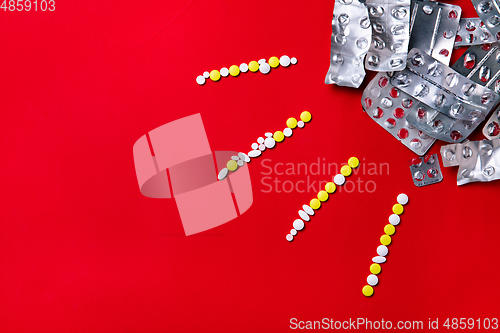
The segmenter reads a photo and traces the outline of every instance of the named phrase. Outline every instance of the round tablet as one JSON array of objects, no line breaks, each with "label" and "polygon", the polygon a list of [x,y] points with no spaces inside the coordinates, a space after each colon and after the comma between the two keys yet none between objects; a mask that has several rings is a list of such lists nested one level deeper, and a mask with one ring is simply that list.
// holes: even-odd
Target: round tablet
[{"label": "round tablet", "polygon": [[374,263],[370,265],[370,271],[372,274],[376,274],[376,275],[380,273],[381,271],[381,266],[379,264],[375,263]]},{"label": "round tablet", "polygon": [[266,59],[261,59],[259,60],[258,61],[259,66],[260,65],[264,63],[266,63]]},{"label": "round tablet", "polygon": [[228,174],[228,170],[227,168],[223,168],[219,173],[218,175],[218,179],[221,180],[225,179]]},{"label": "round tablet", "polygon": [[273,135],[274,134],[270,132],[266,132],[265,135],[266,137],[271,138]]},{"label": "round tablet", "polygon": [[363,295],[367,296],[368,297],[372,296],[374,292],[373,287],[369,285],[367,285],[363,287],[362,291]]},{"label": "round tablet", "polygon": [[207,79],[210,77],[210,73],[207,71],[206,70],[203,74],[204,78]]},{"label": "round tablet", "polygon": [[373,274],[370,274],[367,278],[367,282],[370,286],[374,286],[378,284],[378,280],[379,281],[377,276]]},{"label": "round tablet", "polygon": [[218,81],[220,78],[220,72],[216,70],[212,70],[210,73],[210,79],[213,81]]},{"label": "round tablet", "polygon": [[258,149],[259,144],[257,143],[252,143],[251,148],[255,150]]},{"label": "round tablet", "polygon": [[260,144],[259,146],[259,150],[262,151],[264,151],[266,148],[265,144]]},{"label": "round tablet", "polygon": [[257,140],[258,144],[263,144],[265,139],[263,137],[259,137]]},{"label": "round tablet", "polygon": [[284,136],[283,132],[279,131],[276,131],[273,136],[274,140],[277,142],[282,142],[284,140]]},{"label": "round tablet", "polygon": [[274,56],[269,59],[269,63],[272,68],[274,68],[278,67],[280,63],[278,58]]},{"label": "round tablet", "polygon": [[348,161],[348,165],[352,168],[356,168],[358,167],[360,163],[358,158],[354,157],[350,157]]},{"label": "round tablet", "polygon": [[241,167],[243,166],[245,162],[242,160],[238,160],[237,163],[238,166]]},{"label": "round tablet", "polygon": [[220,73],[223,77],[227,77],[229,75],[229,71],[228,68],[224,67],[222,69],[221,67]]},{"label": "round tablet", "polygon": [[238,167],[237,162],[233,160],[229,160],[231,161],[227,162],[227,165],[226,165],[229,171],[235,171]]},{"label": "round tablet", "polygon": [[403,193],[402,193],[397,196],[397,202],[402,205],[406,205],[408,203],[409,199],[407,195]]},{"label": "round tablet", "polygon": [[280,57],[280,60],[279,61],[281,66],[288,67],[290,64],[290,57],[286,56],[288,55],[283,55],[284,56]]},{"label": "round tablet", "polygon": [[380,256],[386,256],[388,254],[388,250],[387,246],[383,245],[379,245],[377,248],[377,254]]},{"label": "round tablet", "polygon": [[310,121],[312,117],[311,113],[307,111],[303,111],[300,116],[301,120],[306,123]]},{"label": "round tablet", "polygon": [[397,214],[393,214],[389,216],[389,222],[393,225],[398,225],[400,222],[400,218]]},{"label": "round tablet", "polygon": [[345,182],[345,177],[341,174],[336,174],[334,178],[334,182],[335,184],[340,186],[344,184]]},{"label": "round tablet", "polygon": [[204,76],[200,75],[198,77],[197,75],[196,82],[197,84],[202,85],[206,82],[206,80]]},{"label": "round tablet", "polygon": [[287,137],[288,137],[292,136],[293,132],[292,129],[291,129],[288,127],[284,129],[283,132],[286,138]]},{"label": "round tablet", "polygon": [[299,128],[303,128],[305,124],[304,123],[302,120],[300,121],[298,121],[297,125]]},{"label": "round tablet", "polygon": [[332,182],[328,182],[325,186],[325,188],[326,192],[330,193],[330,194],[335,192],[336,190],[336,185]]},{"label": "round tablet", "polygon": [[230,66],[229,70],[229,74],[234,77],[235,77],[239,75],[240,71],[239,67],[235,65],[231,65],[233,66]]},{"label": "round tablet", "polygon": [[289,118],[286,122],[287,127],[293,129],[297,127],[297,121],[296,119],[292,117],[293,118]]},{"label": "round tablet", "polygon": [[325,191],[319,191],[318,195],[317,196],[319,200],[323,202],[329,199],[327,198],[329,197],[327,192]]},{"label": "round tablet", "polygon": [[305,225],[303,220],[299,219],[296,219],[293,223],[294,230],[295,229],[299,231],[303,229]]},{"label": "round tablet", "polygon": [[395,204],[392,209],[395,214],[400,215],[403,213],[404,209],[402,205],[400,204]]},{"label": "round tablet", "polygon": [[263,74],[267,74],[269,73],[271,69],[270,65],[266,63],[261,63],[259,67],[259,71]]},{"label": "round tablet", "polygon": [[297,235],[297,230],[295,229],[291,229],[290,234],[293,236]]},{"label": "round tablet", "polygon": [[394,225],[390,224],[387,224],[384,228],[384,232],[388,235],[390,236],[394,234],[396,230],[395,229]]},{"label": "round tablet", "polygon": [[290,234],[287,234],[286,236],[286,240],[290,242],[293,241],[294,237]]},{"label": "round tablet", "polygon": [[310,221],[310,218],[308,214],[302,210],[299,210],[298,213],[301,218],[305,221]]},{"label": "round tablet", "polygon": [[391,244],[391,240],[392,241],[390,236],[388,235],[384,235],[380,237],[380,240],[381,244],[386,246]]},{"label": "round tablet", "polygon": [[347,165],[345,165],[341,167],[341,174],[346,177],[351,175],[352,171],[351,167]]},{"label": "round tablet", "polygon": [[266,138],[264,143],[267,149],[268,148],[272,148],[274,147],[276,143],[274,139],[269,137],[267,138]]},{"label": "round tablet", "polygon": [[247,155],[252,158],[253,158],[257,157],[261,155],[261,151],[259,150],[253,150],[251,151],[250,151]]},{"label": "round tablet", "polygon": [[248,67],[251,72],[255,72],[259,70],[259,66],[258,62],[254,61],[251,61],[248,66]]},{"label": "round tablet", "polygon": [[293,56],[290,60],[291,64],[293,64],[293,65],[297,64],[297,59],[294,57]]},{"label": "round tablet", "polygon": [[313,209],[309,206],[307,205],[303,205],[302,208],[308,215],[312,215],[311,216],[315,214]]},{"label": "round tablet", "polygon": [[248,70],[249,69],[247,64],[245,63],[241,63],[243,64],[240,64],[239,68],[241,72],[246,73]]},{"label": "round tablet", "polygon": [[386,262],[386,258],[382,256],[376,256],[372,258],[372,261],[375,263],[379,263],[377,264],[384,263]]},{"label": "round tablet", "polygon": [[309,205],[311,205],[309,206],[315,210],[319,209],[321,206],[321,201],[315,198],[311,200]]}]

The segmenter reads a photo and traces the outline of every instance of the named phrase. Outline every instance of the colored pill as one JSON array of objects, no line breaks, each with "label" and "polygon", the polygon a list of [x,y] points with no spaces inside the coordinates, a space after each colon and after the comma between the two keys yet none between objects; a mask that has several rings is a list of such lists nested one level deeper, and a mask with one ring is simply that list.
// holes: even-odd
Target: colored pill
[{"label": "colored pill", "polygon": [[374,292],[374,290],[372,286],[368,285],[367,285],[363,287],[362,290],[363,295],[364,295],[368,297],[372,296]]},{"label": "colored pill", "polygon": [[279,66],[280,62],[278,58],[274,56],[269,59],[269,65],[273,68],[275,68]]},{"label": "colored pill", "polygon": [[325,191],[320,191],[317,196],[319,200],[323,202],[329,199],[327,198],[329,197],[327,192]]},{"label": "colored pill", "polygon": [[384,231],[388,236],[389,234],[389,236],[394,234],[395,233],[395,229],[394,225],[390,224],[388,224],[384,227]]},{"label": "colored pill", "polygon": [[352,168],[356,168],[358,167],[360,163],[358,158],[354,157],[350,157],[348,161],[348,165]]},{"label": "colored pill", "polygon": [[395,214],[400,215],[403,213],[404,209],[402,205],[400,204],[395,204],[392,209]]},{"label": "colored pill", "polygon": [[312,116],[311,117],[311,113],[307,111],[303,111],[300,116],[301,120],[306,123],[310,121]]},{"label": "colored pill", "polygon": [[273,136],[274,140],[277,142],[282,142],[284,140],[284,136],[283,132],[279,131],[276,131]]},{"label": "colored pill", "polygon": [[376,275],[380,273],[381,271],[381,266],[379,264],[375,263],[374,263],[370,265],[370,271],[372,274],[376,274]]},{"label": "colored pill", "polygon": [[227,162],[227,166],[226,164],[228,170],[231,171],[235,171],[238,167],[237,162],[233,160],[229,160],[231,161]]},{"label": "colored pill", "polygon": [[352,171],[351,167],[347,165],[345,165],[341,167],[341,174],[346,177],[351,175]]},{"label": "colored pill", "polygon": [[326,192],[330,193],[330,194],[335,192],[336,190],[336,185],[332,182],[328,182],[325,186],[325,188]]},{"label": "colored pill", "polygon": [[297,120],[294,118],[289,118],[286,122],[287,127],[293,129],[297,127]]},{"label": "colored pill", "polygon": [[321,206],[321,201],[315,198],[311,200],[309,205],[311,205],[309,206],[315,210],[319,209]]},{"label": "colored pill", "polygon": [[257,61],[251,61],[248,66],[249,70],[252,72],[257,72],[259,69],[259,65]]},{"label": "colored pill", "polygon": [[380,240],[381,244],[386,246],[391,244],[392,241],[390,236],[386,234],[380,237]]},{"label": "colored pill", "polygon": [[217,70],[212,70],[210,73],[210,79],[215,82],[219,80],[221,76],[219,71]]},{"label": "colored pill", "polygon": [[229,71],[230,75],[234,77],[238,76],[240,74],[240,70],[238,66],[234,65],[232,65],[231,67],[230,65]]}]

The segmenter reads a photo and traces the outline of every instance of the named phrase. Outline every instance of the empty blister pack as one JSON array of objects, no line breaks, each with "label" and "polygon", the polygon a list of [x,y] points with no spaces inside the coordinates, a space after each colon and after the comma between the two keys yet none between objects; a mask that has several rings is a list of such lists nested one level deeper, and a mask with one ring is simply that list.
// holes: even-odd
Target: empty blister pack
[{"label": "empty blister pack", "polygon": [[410,27],[410,36],[409,49],[417,48],[425,52],[434,58],[447,65],[449,64],[452,50],[454,46],[455,36],[459,26],[459,22],[461,14],[461,7],[444,3],[416,0],[413,5]]},{"label": "empty blister pack", "polygon": [[406,61],[408,49],[409,35],[410,5],[410,0],[366,0],[366,4],[372,26],[372,42],[366,58],[366,68],[375,71],[389,71],[402,70],[406,65]]},{"label": "empty blister pack", "polygon": [[463,185],[472,182],[485,182],[500,179],[500,138],[493,140],[484,140],[444,146],[440,150],[444,166],[459,166],[457,178],[457,185]]},{"label": "empty blister pack", "polygon": [[455,47],[465,46],[478,45],[495,42],[496,40],[491,33],[486,27],[484,23],[478,18],[460,18],[459,30],[457,32],[455,39]]},{"label": "empty blister pack", "polygon": [[492,114],[490,118],[483,129],[483,134],[490,140],[499,138],[500,136],[500,108],[499,106]]},{"label": "empty blister pack", "polygon": [[499,98],[492,90],[477,84],[469,79],[463,76],[444,64],[434,59],[421,50],[415,49],[411,49],[408,55],[407,67],[402,71],[395,73],[391,80],[392,84],[434,109],[456,119],[468,120],[475,122],[483,120],[489,113],[495,105]]},{"label": "empty blister pack", "polygon": [[363,65],[365,57],[371,43],[371,25],[366,6],[357,0],[336,0],[334,10],[332,22],[331,51],[330,66],[325,79],[325,84],[336,84],[340,86],[346,86],[358,88],[361,84],[366,74]]},{"label": "empty blister pack", "polygon": [[443,181],[443,174],[442,176],[437,153],[432,155],[427,155],[424,157],[416,157],[411,160],[410,165],[410,169],[413,181],[416,186],[420,187],[437,183]]},{"label": "empty blister pack", "polygon": [[425,154],[435,141],[435,139],[416,129],[405,121],[405,114],[415,107],[416,101],[410,96],[403,93],[398,89],[390,85],[389,78],[387,73],[378,73],[372,81],[367,86],[363,93],[362,100],[363,109],[367,112],[369,116],[412,151],[419,155]]},{"label": "empty blister pack", "polygon": [[500,6],[499,8],[500,2],[497,0],[472,0],[475,9],[480,19],[484,22],[486,27],[492,34],[496,40],[500,40]]}]

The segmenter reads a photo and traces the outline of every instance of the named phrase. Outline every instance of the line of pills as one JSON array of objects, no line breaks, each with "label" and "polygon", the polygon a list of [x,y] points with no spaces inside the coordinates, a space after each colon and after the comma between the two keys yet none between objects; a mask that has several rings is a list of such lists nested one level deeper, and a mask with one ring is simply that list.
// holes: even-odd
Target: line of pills
[{"label": "line of pills", "polygon": [[263,74],[268,74],[271,70],[271,68],[276,68],[279,66],[287,67],[291,64],[296,65],[298,60],[294,57],[290,58],[288,55],[284,55],[278,59],[275,55],[269,59],[268,63],[266,59],[261,59],[258,61],[250,61],[249,64],[243,63],[238,66],[237,65],[233,65],[228,68],[224,67],[219,70],[213,70],[210,72],[206,71],[201,75],[197,76],[196,83],[203,86],[208,78],[215,82],[220,80],[221,77],[227,77],[230,75],[234,77],[238,76],[241,72],[245,73],[249,71],[254,72],[260,71]]},{"label": "line of pills", "polygon": [[314,216],[314,211],[320,208],[322,204],[321,203],[326,201],[329,199],[329,195],[334,193],[336,190],[336,186],[342,186],[345,182],[346,178],[352,174],[352,169],[356,168],[360,165],[359,159],[355,157],[351,157],[348,161],[348,165],[345,165],[341,167],[340,173],[334,176],[333,182],[328,182],[325,186],[325,190],[318,191],[317,198],[312,199],[308,205],[304,204],[301,211],[300,209],[298,212],[300,219],[296,219],[293,223],[293,227],[290,232],[290,233],[286,235],[286,240],[291,242],[297,234],[297,232],[303,230],[305,226],[305,222],[310,222],[310,216]]},{"label": "line of pills", "polygon": [[365,285],[362,289],[363,294],[368,297],[372,296],[374,292],[373,286],[377,285],[379,280],[377,275],[382,271],[381,264],[386,262],[386,257],[389,251],[387,246],[391,244],[392,240],[391,237],[396,231],[395,227],[400,223],[400,216],[404,211],[403,205],[407,204],[409,199],[407,195],[402,193],[397,196],[397,203],[392,208],[393,214],[389,216],[389,223],[384,228],[385,234],[380,237],[381,244],[377,248],[377,253],[378,255],[372,258],[373,263],[370,266],[370,270],[371,274],[367,277],[367,281],[368,285]]},{"label": "line of pills", "polygon": [[248,154],[240,153],[236,156],[232,156],[230,161],[227,162],[226,167],[221,170],[218,175],[218,179],[222,180],[226,178],[230,171],[235,172],[238,168],[251,161],[251,158],[259,157],[266,148],[273,149],[278,141],[279,143],[284,141],[285,137],[290,137],[293,133],[293,129],[297,128],[303,128],[307,122],[309,122],[312,118],[311,112],[303,111],[300,115],[300,121],[298,121],[294,118],[289,118],[286,122],[287,127],[282,131],[276,131],[274,134],[270,132],[266,132],[265,137],[260,137],[257,139],[257,143],[253,142],[251,146],[252,150]]}]

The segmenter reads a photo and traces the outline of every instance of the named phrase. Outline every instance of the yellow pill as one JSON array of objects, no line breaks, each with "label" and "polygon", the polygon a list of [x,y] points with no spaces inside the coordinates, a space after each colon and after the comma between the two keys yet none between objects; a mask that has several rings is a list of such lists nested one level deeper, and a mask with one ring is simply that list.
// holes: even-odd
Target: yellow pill
[{"label": "yellow pill", "polygon": [[280,62],[279,63],[279,58],[278,58],[274,56],[269,59],[269,65],[273,68],[275,68],[279,66]]},{"label": "yellow pill", "polygon": [[373,295],[374,291],[373,287],[369,285],[365,285],[362,289],[363,296],[364,295],[366,296],[369,297]]},{"label": "yellow pill", "polygon": [[221,76],[219,71],[217,70],[212,70],[210,73],[210,79],[213,81],[217,81],[219,80]]},{"label": "yellow pill", "polygon": [[395,204],[392,209],[395,214],[400,215],[403,213],[404,209],[402,205],[400,204]]},{"label": "yellow pill", "polygon": [[248,66],[250,71],[253,72],[255,72],[259,70],[259,65],[257,61],[251,61]]},{"label": "yellow pill", "polygon": [[325,190],[329,193],[334,193],[336,190],[336,185],[332,182],[330,182],[325,185]]},{"label": "yellow pill", "polygon": [[301,120],[305,122],[309,122],[310,121],[312,116],[311,117],[311,113],[307,111],[303,111],[300,116]]},{"label": "yellow pill", "polygon": [[348,161],[348,165],[352,168],[356,168],[358,167],[360,163],[359,159],[355,157],[350,157]]},{"label": "yellow pill", "polygon": [[341,170],[341,174],[344,176],[350,176],[352,172],[352,170],[350,166],[346,165],[342,166]]},{"label": "yellow pill", "polygon": [[321,206],[321,201],[315,198],[310,201],[310,207],[316,210],[320,208]]},{"label": "yellow pill", "polygon": [[381,244],[386,246],[391,244],[391,240],[392,241],[390,236],[386,234],[386,235],[381,236],[380,239]]},{"label": "yellow pill", "polygon": [[231,161],[227,162],[227,167],[229,171],[235,171],[238,167],[237,162],[233,160],[229,160]]},{"label": "yellow pill", "polygon": [[395,229],[394,225],[390,224],[387,224],[384,228],[384,232],[388,235],[392,235],[394,234],[396,229]]},{"label": "yellow pill", "polygon": [[292,129],[296,128],[297,124],[297,120],[294,118],[289,118],[286,122],[287,127],[291,128]]},{"label": "yellow pill", "polygon": [[282,142],[284,139],[284,133],[281,131],[276,131],[273,136],[274,140],[277,142]]},{"label": "yellow pill", "polygon": [[238,66],[236,65],[232,65],[229,69],[229,71],[230,75],[235,77],[239,75],[240,74],[240,70]]},{"label": "yellow pill", "polygon": [[327,200],[328,200],[329,195],[328,194],[326,191],[320,191],[317,196],[319,200],[323,202]]},{"label": "yellow pill", "polygon": [[370,271],[372,274],[376,274],[376,275],[380,273],[381,271],[381,266],[379,264],[375,263],[373,263],[370,267]]}]

